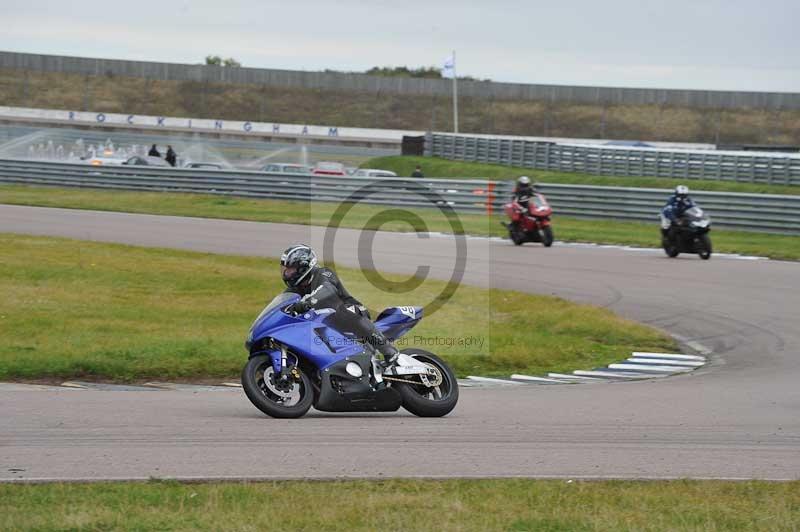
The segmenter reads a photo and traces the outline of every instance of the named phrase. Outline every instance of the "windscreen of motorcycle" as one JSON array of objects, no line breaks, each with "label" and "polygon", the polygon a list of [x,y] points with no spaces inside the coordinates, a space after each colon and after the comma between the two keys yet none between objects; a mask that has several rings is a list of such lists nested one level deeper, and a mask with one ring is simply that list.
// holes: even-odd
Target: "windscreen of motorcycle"
[{"label": "windscreen of motorcycle", "polygon": [[545,208],[549,206],[546,200],[543,196],[539,194],[535,194],[532,198],[534,205],[537,209],[540,208]]},{"label": "windscreen of motorcycle", "polygon": [[704,219],[705,215],[704,211],[700,207],[696,206],[685,211],[684,216],[690,219],[696,219],[694,220]]},{"label": "windscreen of motorcycle", "polygon": [[299,298],[298,294],[287,292],[283,292],[275,297],[260,313],[251,326],[250,330],[251,332],[257,323],[265,316],[277,308],[287,305],[294,300]]}]

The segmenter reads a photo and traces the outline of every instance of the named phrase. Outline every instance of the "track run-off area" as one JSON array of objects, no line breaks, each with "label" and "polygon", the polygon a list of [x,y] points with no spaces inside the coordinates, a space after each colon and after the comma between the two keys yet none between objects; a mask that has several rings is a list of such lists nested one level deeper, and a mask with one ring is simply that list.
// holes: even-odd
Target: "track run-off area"
[{"label": "track run-off area", "polygon": [[[800,263],[713,256],[708,262],[689,255],[670,260],[660,252],[598,246],[514,246],[498,239],[465,238],[467,252],[462,283],[552,295],[605,307],[623,316],[664,330],[686,342],[698,342],[711,350],[707,366],[689,374],[647,381],[548,386],[512,386],[464,388],[456,411],[442,419],[421,419],[402,412],[387,414],[330,414],[313,411],[298,421],[269,419],[256,410],[238,389],[223,392],[55,390],[0,391],[0,480],[43,480],[281,478],[491,477],[799,479],[800,469]],[[322,253],[327,229],[319,227],[0,205],[0,232],[53,236],[218,253],[276,257],[292,242],[308,242]],[[450,279],[457,264],[455,237],[339,229],[333,237],[336,264],[359,268],[359,251],[370,238],[375,269],[408,275],[427,265],[433,278]],[[399,297],[398,305],[419,304]],[[243,339],[250,323],[242,323]]]}]

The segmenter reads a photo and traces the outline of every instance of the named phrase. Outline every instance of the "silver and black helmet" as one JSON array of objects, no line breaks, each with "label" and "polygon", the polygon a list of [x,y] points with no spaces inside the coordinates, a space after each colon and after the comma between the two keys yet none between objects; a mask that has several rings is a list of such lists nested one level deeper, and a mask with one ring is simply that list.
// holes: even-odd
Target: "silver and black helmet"
[{"label": "silver and black helmet", "polygon": [[281,275],[283,280],[288,287],[293,288],[297,287],[317,266],[317,256],[311,247],[304,244],[297,244],[288,248],[281,256]]}]

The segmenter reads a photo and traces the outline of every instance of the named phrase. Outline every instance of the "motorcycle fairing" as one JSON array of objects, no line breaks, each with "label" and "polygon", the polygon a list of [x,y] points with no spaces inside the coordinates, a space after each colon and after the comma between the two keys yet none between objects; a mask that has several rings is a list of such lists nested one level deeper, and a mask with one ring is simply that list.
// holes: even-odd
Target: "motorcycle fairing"
[{"label": "motorcycle fairing", "polygon": [[[248,342],[249,346],[258,345],[262,339],[271,338],[280,343],[290,347],[292,351],[321,370],[343,359],[372,351],[362,344],[351,334],[343,333],[328,325],[333,309],[323,309],[311,310],[301,316],[292,316],[282,311],[299,297],[294,294],[280,295],[263,311],[253,324]],[[424,312],[422,307],[392,307],[383,311],[376,321],[376,326],[392,342],[413,328],[422,318]],[[256,352],[269,354],[272,360],[274,372],[280,372],[282,368],[280,351],[273,349],[263,349]]]},{"label": "motorcycle fairing", "polygon": [[[295,317],[287,314],[278,308],[262,315],[254,325],[249,343],[256,346],[260,340],[269,337],[282,344],[289,346],[293,352],[312,363],[317,368],[324,368],[344,358],[364,352],[366,348],[351,335],[346,335],[327,325],[325,321],[330,314],[329,309],[312,310],[301,316]],[[279,350],[261,350],[272,357],[273,368],[277,373],[282,369]]]},{"label": "motorcycle fairing", "polygon": [[381,312],[374,322],[376,326],[391,342],[401,337],[416,325],[422,318],[425,310],[421,307],[404,306],[406,307],[390,307]]},{"label": "motorcycle fairing", "polygon": [[[370,354],[363,353],[358,355],[339,360],[320,371],[320,388],[314,406],[317,410],[334,412],[339,411],[359,412],[368,411],[381,411],[385,412],[398,410],[402,404],[402,398],[396,390],[390,387],[374,387],[370,381],[372,359]],[[355,363],[359,365],[362,371],[361,377],[355,377],[346,370],[347,363]]]}]

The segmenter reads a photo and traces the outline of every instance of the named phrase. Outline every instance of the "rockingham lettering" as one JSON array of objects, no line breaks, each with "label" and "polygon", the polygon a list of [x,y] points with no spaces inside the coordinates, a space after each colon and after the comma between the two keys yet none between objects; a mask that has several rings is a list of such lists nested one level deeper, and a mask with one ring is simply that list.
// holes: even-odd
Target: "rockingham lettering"
[{"label": "rockingham lettering", "polygon": [[[175,117],[104,112],[95,111],[47,110],[38,109],[34,116],[55,120],[68,121],[99,126],[126,126],[138,128],[162,128],[191,129],[195,128],[194,119],[186,117]],[[231,120],[211,118],[200,120],[198,128],[222,133],[227,132],[269,136],[271,134],[277,136],[312,136],[319,137],[326,136],[331,139],[346,138],[355,135],[351,128],[343,128],[333,125],[284,124],[272,122],[262,122],[247,120]],[[376,138],[399,139],[400,131],[373,129],[364,131],[363,135]],[[22,108],[2,107],[3,116],[32,116],[30,109]]]}]

